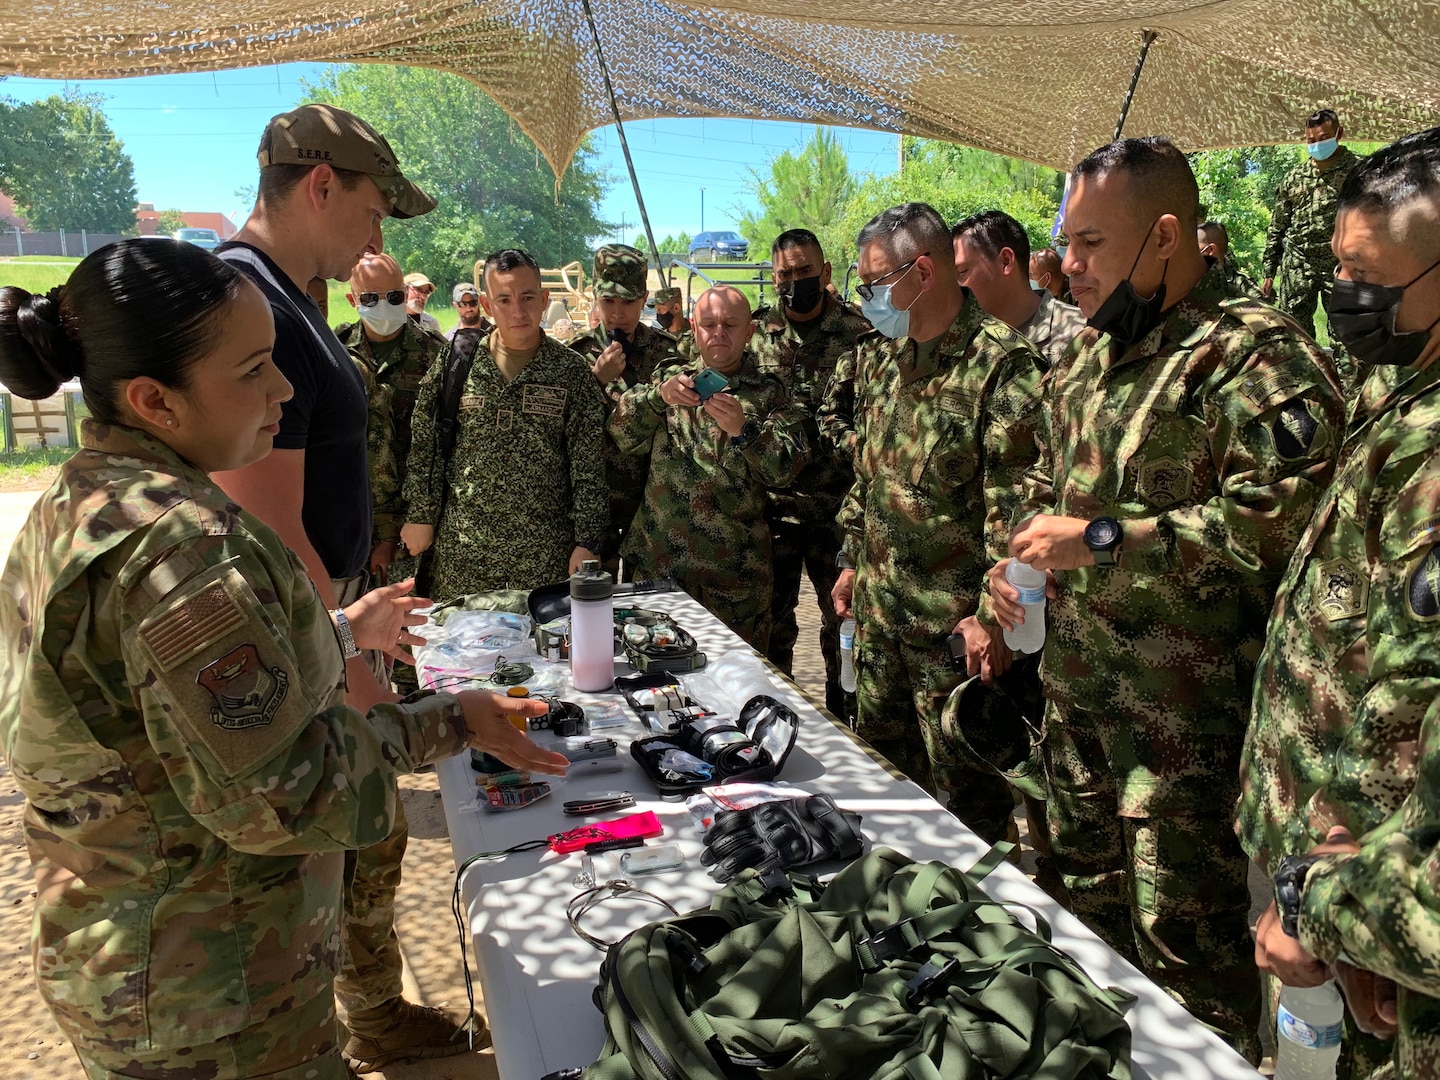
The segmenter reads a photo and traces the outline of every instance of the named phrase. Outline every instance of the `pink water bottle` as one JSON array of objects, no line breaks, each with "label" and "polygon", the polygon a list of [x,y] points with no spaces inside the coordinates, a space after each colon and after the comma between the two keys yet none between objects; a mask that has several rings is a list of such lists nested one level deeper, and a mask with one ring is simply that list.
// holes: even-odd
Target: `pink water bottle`
[{"label": "pink water bottle", "polygon": [[581,569],[570,578],[571,602],[571,650],[572,684],[577,691],[596,692],[609,689],[614,683],[613,581],[596,560],[585,560]]}]

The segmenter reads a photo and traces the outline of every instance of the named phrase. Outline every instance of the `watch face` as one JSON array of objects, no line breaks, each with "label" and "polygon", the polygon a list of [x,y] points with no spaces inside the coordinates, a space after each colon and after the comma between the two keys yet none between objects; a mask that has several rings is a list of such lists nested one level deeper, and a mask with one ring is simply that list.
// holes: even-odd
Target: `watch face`
[{"label": "watch face", "polygon": [[1119,541],[1121,534],[1119,523],[1111,518],[1099,518],[1090,522],[1086,529],[1084,538],[1088,547],[1104,549],[1112,546]]}]

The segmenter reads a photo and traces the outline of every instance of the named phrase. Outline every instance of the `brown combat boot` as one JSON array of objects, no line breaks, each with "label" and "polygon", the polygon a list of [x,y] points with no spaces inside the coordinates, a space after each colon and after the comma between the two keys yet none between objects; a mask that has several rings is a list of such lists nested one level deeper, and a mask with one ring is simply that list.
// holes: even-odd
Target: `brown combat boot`
[{"label": "brown combat boot", "polygon": [[[470,1047],[466,1024],[457,1022],[438,1009],[414,1004],[397,997],[377,1007],[350,1013],[345,1024],[350,1034],[342,1053],[347,1062],[358,1073],[374,1072],[392,1063],[446,1057],[466,1052]],[[474,1048],[478,1050],[491,1046],[491,1035],[483,1017],[476,1016],[473,1021],[475,1026]]]}]

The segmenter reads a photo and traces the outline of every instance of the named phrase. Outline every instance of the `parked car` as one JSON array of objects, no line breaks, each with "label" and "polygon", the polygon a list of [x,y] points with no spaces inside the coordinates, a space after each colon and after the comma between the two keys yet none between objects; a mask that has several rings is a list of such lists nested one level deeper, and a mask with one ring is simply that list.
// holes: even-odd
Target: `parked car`
[{"label": "parked car", "polygon": [[748,242],[738,234],[732,231],[709,231],[699,233],[691,242],[689,250],[690,257],[702,261],[716,261],[722,257],[744,260],[748,253]]},{"label": "parked car", "polygon": [[173,233],[174,239],[185,241],[206,250],[215,250],[223,241],[215,230],[207,228],[199,228],[185,227],[177,230]]}]

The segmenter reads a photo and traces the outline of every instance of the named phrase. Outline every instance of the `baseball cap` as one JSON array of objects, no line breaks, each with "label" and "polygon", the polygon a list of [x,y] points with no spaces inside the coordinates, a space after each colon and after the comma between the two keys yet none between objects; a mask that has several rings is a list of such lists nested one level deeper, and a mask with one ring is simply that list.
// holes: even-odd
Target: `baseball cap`
[{"label": "baseball cap", "polygon": [[474,284],[467,282],[463,282],[454,286],[452,290],[452,302],[458,302],[467,295],[474,295],[478,300],[479,291]]},{"label": "baseball cap", "polygon": [[312,165],[327,164],[335,168],[366,174],[392,203],[392,216],[401,219],[419,216],[435,209],[436,201],[402,174],[389,143],[365,121],[346,111],[327,105],[307,105],[272,118],[264,131],[257,156],[261,168],[285,164]]},{"label": "baseball cap", "polygon": [[412,272],[404,276],[403,281],[406,286],[421,287],[428,287],[432,292],[435,287],[425,274],[418,272]]},{"label": "baseball cap", "polygon": [[664,305],[681,299],[681,290],[677,287],[664,287],[654,291],[653,296],[654,303],[658,306]]},{"label": "baseball cap", "polygon": [[640,299],[645,293],[647,285],[648,261],[643,253],[634,247],[611,243],[596,250],[594,259],[595,299],[610,297],[626,300]]}]

